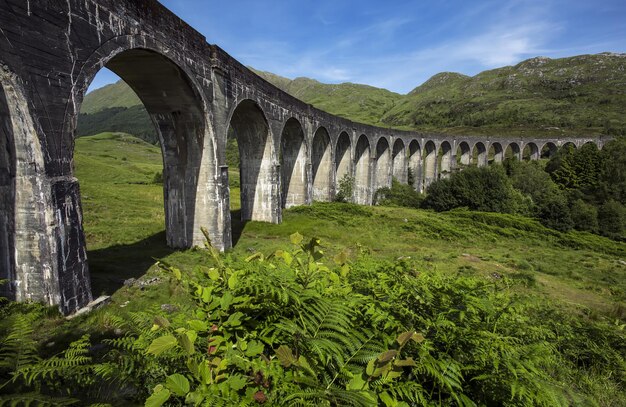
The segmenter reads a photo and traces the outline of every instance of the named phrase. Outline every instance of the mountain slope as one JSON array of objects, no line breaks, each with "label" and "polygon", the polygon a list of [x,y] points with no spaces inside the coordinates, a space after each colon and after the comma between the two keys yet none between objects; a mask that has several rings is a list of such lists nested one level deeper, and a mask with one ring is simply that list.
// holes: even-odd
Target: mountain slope
[{"label": "mountain slope", "polygon": [[499,133],[505,130],[510,134],[528,135],[553,133],[584,134],[607,133],[617,135],[626,133],[626,122],[623,113],[626,109],[626,54],[597,54],[558,59],[532,58],[511,67],[505,67],[483,72],[473,77],[467,77],[456,74],[439,74],[411,92],[381,119],[388,125],[422,129],[446,129],[453,132]]},{"label": "mountain slope", "polygon": [[[261,77],[288,93],[322,110],[357,122],[394,128],[451,133],[528,136],[593,135],[599,134],[626,135],[626,54],[605,53],[557,59],[541,57],[533,58],[515,65],[482,72],[472,77],[450,72],[438,73],[405,96],[374,87],[349,83],[337,84],[324,84],[308,78],[289,79],[271,73],[254,70]],[[149,117],[130,88],[121,81],[90,93],[86,96],[79,122],[79,136],[106,131],[123,131],[135,134],[152,142],[157,142]]]}]

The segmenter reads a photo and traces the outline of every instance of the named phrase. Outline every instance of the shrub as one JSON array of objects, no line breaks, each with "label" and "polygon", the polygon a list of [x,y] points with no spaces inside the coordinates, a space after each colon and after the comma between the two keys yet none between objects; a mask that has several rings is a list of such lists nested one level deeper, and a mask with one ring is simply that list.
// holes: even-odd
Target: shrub
[{"label": "shrub", "polygon": [[576,199],[571,206],[571,216],[573,223],[575,229],[594,233],[598,233],[599,228],[598,219],[598,212],[596,207],[585,202],[581,199]]},{"label": "shrub", "polygon": [[445,211],[457,207],[466,207],[473,210],[495,212],[510,213],[515,210],[515,205],[512,186],[501,166],[478,168],[472,167],[451,175],[450,178],[437,181],[430,185],[427,190],[427,195],[424,201],[424,207],[433,209],[437,211]]},{"label": "shrub", "polygon": [[338,185],[338,189],[335,197],[335,201],[340,202],[352,202],[355,184],[355,179],[346,173],[339,181]]},{"label": "shrub", "polygon": [[564,193],[556,191],[544,197],[542,201],[537,204],[537,210],[536,215],[542,223],[547,227],[564,232],[571,230],[574,224],[571,215],[568,203]]},{"label": "shrub", "polygon": [[419,208],[423,197],[412,187],[412,184],[401,184],[394,176],[391,187],[380,188],[376,192],[374,198],[374,203],[381,205],[394,205],[408,207]]},{"label": "shrub", "polygon": [[603,235],[613,239],[623,239],[626,229],[626,210],[622,204],[614,200],[609,200],[601,206],[598,211],[598,224],[600,233]]}]

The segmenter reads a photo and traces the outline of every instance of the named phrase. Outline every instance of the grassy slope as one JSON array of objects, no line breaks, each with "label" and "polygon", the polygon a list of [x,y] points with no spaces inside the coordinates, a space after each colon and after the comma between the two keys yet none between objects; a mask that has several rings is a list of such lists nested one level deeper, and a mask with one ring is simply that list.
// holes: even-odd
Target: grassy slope
[{"label": "grassy slope", "polygon": [[415,89],[382,118],[383,123],[427,129],[447,128],[453,132],[471,132],[498,134],[505,128],[508,133],[531,136],[535,133],[559,135],[567,128],[567,133],[595,134],[626,129],[622,112],[626,107],[626,56],[598,54],[559,59],[537,58],[529,59],[511,67],[505,67],[483,72],[473,77],[467,77],[456,74],[438,74],[421,86]]},{"label": "grassy slope", "polygon": [[116,83],[105,86],[89,93],[85,98],[81,107],[81,113],[93,114],[108,108],[120,107],[124,108],[128,108],[142,104],[138,97],[126,83],[120,80]]},{"label": "grassy slope", "polygon": [[[585,233],[575,232],[564,234],[544,228],[535,221],[515,216],[469,212],[438,213],[402,208],[344,206],[336,204],[318,204],[286,211],[282,225],[247,222],[232,255],[246,255],[255,250],[269,252],[288,244],[288,235],[296,231],[306,236],[318,236],[326,243],[329,257],[344,247],[354,254],[359,250],[370,250],[373,256],[391,259],[406,255],[416,259],[424,272],[477,273],[489,279],[507,274],[514,277],[536,281],[536,286],[529,286],[528,290],[563,301],[587,312],[606,313],[616,316],[626,310],[626,268],[619,260],[626,257],[626,245]],[[83,195],[85,230],[87,234],[90,264],[96,293],[113,291],[121,286],[121,279],[140,276],[147,271],[155,258],[162,258],[192,268],[204,255],[197,251],[173,252],[165,247],[161,185],[150,184],[155,172],[160,171],[162,158],[156,147],[122,134],[103,134],[78,140],[76,148],[76,169]],[[164,285],[138,296],[135,289],[121,289],[114,297],[114,305],[130,300],[129,309],[170,302],[175,294],[170,286]],[[238,190],[234,187],[232,200],[236,210]],[[153,269],[148,274],[158,273]]]},{"label": "grassy slope", "polygon": [[[626,109],[626,55],[597,54],[557,59],[535,58],[524,61],[517,65],[483,72],[473,77],[452,73],[439,73],[405,96],[369,86],[347,83],[335,85],[324,84],[308,78],[287,79],[267,72],[255,71],[259,75],[290,94],[325,111],[359,122],[386,127],[450,133],[529,136],[544,136],[612,134],[626,134],[626,120],[623,113]],[[155,136],[148,116],[135,111],[131,114],[125,110],[140,101],[122,81],[93,92],[86,96],[82,111],[90,115],[79,117],[79,135],[85,135],[104,130],[100,122],[114,123],[114,130],[132,132],[152,142]],[[110,111],[116,106],[123,111]]]}]

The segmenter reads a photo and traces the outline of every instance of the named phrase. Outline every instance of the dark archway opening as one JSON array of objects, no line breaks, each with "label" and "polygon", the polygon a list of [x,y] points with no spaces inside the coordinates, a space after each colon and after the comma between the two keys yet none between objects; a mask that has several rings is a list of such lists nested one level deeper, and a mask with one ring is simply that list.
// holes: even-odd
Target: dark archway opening
[{"label": "dark archway opening", "polygon": [[471,151],[469,145],[465,142],[461,142],[457,148],[456,157],[458,167],[468,167],[471,163]]},{"label": "dark archway opening", "polygon": [[351,148],[351,142],[348,133],[342,132],[338,138],[335,150],[335,169],[336,185],[338,186],[341,181],[350,176],[351,172],[350,164]]},{"label": "dark archway opening", "polygon": [[300,123],[295,118],[290,118],[286,123],[281,136],[281,156],[282,204],[282,208],[289,208],[295,206],[307,204],[307,191],[306,160],[307,152],[303,129]]},{"label": "dark archway opening", "polygon": [[[274,160],[272,148],[272,139],[270,135],[269,126],[261,108],[253,100],[243,100],[234,111],[230,123],[233,135],[237,140],[240,162],[239,168],[240,190],[240,220],[244,223],[249,220],[271,222],[273,218],[273,208],[271,202],[275,192],[272,187]],[[233,232],[237,225],[233,221]]]},{"label": "dark archway opening", "polygon": [[356,145],[355,158],[355,175],[354,198],[355,203],[366,205],[371,205],[370,186],[370,160],[371,154],[370,145],[368,139],[365,135],[361,135]]},{"label": "dark archway opening", "polygon": [[391,185],[391,164],[389,143],[386,138],[382,137],[377,143],[376,148],[375,180],[374,192],[381,188],[387,187]]},{"label": "dark archway opening", "polygon": [[[109,118],[109,131],[88,137],[77,138],[74,158],[75,172],[81,183],[81,195],[83,218],[93,290],[95,294],[105,293],[109,294],[121,286],[125,279],[140,277],[159,258],[171,253],[175,248],[190,247],[201,235],[198,213],[210,217],[205,208],[196,208],[196,187],[211,175],[200,172],[204,149],[205,123],[201,98],[182,69],[168,58],[156,52],[143,49],[133,49],[117,54],[107,62],[106,67],[124,81],[117,84],[123,94],[107,94],[107,89],[98,92],[103,99],[93,101],[94,95],[87,95],[83,100],[77,134],[83,135],[86,115],[105,116],[97,131],[107,130],[107,111],[124,103],[129,103],[120,114]],[[144,120],[138,119],[143,113],[149,117],[152,130]],[[93,109],[98,103],[102,105],[100,110]]]},{"label": "dark archway opening", "polygon": [[424,163],[424,190],[435,180],[435,178],[437,171],[437,151],[436,146],[433,141],[428,141],[425,146]]},{"label": "dark archway opening", "polygon": [[315,132],[312,143],[311,166],[312,164],[312,177],[313,181],[312,186],[312,197],[314,201],[328,202],[331,198],[331,174],[332,164],[330,136],[325,128],[321,127]]},{"label": "dark archway opening", "polygon": [[452,170],[452,149],[450,144],[445,140],[440,146],[438,154],[438,178],[448,178]]}]

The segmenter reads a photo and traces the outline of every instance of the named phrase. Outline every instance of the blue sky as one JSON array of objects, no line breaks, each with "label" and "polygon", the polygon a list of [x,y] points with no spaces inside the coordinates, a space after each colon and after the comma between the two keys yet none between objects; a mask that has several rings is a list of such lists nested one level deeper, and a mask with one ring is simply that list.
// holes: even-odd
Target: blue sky
[{"label": "blue sky", "polygon": [[[208,42],[217,44],[244,64],[290,78],[305,76],[327,83],[354,82],[385,88],[405,94],[438,72],[451,71],[474,75],[484,70],[512,64],[534,56],[560,57],[608,51],[626,53],[626,0],[465,1],[459,0],[420,0],[408,1],[386,0],[229,0],[160,0],[163,4],[205,36]],[[113,73],[102,70],[89,88],[94,89],[117,80]]]}]

